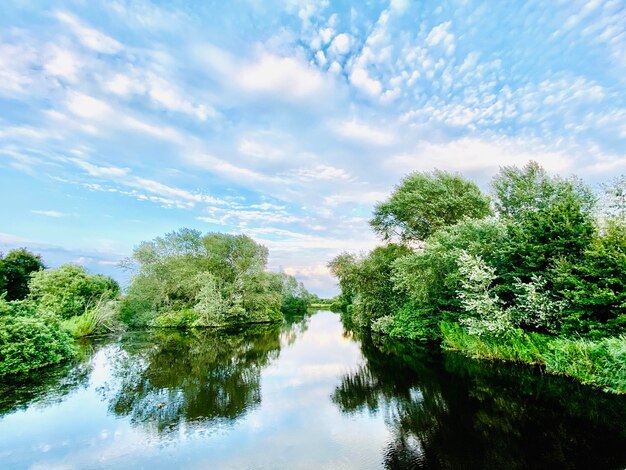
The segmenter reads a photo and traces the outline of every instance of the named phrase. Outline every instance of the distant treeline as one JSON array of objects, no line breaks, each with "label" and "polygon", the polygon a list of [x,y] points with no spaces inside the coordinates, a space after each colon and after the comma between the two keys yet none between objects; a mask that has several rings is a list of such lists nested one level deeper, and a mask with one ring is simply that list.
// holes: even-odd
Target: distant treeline
[{"label": "distant treeline", "polygon": [[123,267],[133,271],[133,277],[125,295],[121,295],[120,286],[110,277],[89,273],[81,266],[65,265],[55,269],[46,269],[40,257],[24,249],[14,250],[0,258],[0,375],[22,373],[67,360],[75,354],[73,338],[116,331],[130,327],[169,327],[173,328],[216,327],[281,321],[283,314],[304,313],[316,298],[290,275],[266,272],[268,250],[245,235],[231,235],[215,233],[203,234],[197,230],[181,229],[149,242],[143,242],[134,251],[132,256],[123,262]]},{"label": "distant treeline", "polygon": [[550,175],[535,162],[522,168],[504,167],[492,181],[490,195],[482,193],[478,186],[459,175],[440,171],[408,174],[395,189],[389,199],[376,205],[370,224],[385,243],[366,255],[343,253],[328,263],[342,290],[339,300],[346,317],[352,324],[402,339],[441,342],[445,348],[458,349],[471,356],[542,364],[550,372],[566,374],[615,392],[626,392],[626,267],[626,180],[623,176],[605,185],[600,196],[578,179]]}]

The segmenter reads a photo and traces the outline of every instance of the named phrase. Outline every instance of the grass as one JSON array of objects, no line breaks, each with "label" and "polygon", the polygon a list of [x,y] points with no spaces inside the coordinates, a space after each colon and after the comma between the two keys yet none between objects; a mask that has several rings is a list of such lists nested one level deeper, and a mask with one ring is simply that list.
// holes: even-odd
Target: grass
[{"label": "grass", "polygon": [[119,329],[119,303],[115,301],[108,301],[101,299],[96,305],[89,309],[83,314],[79,316],[75,316],[62,322],[62,326],[75,338],[109,333]]},{"label": "grass", "polygon": [[547,373],[572,377],[585,384],[592,385],[613,393],[626,394],[626,336],[607,338],[597,341],[582,339],[555,338],[544,335],[516,330],[503,337],[495,337],[471,335],[459,324],[443,322],[441,326],[444,348],[458,351],[469,357],[480,359],[499,360],[542,365]]}]

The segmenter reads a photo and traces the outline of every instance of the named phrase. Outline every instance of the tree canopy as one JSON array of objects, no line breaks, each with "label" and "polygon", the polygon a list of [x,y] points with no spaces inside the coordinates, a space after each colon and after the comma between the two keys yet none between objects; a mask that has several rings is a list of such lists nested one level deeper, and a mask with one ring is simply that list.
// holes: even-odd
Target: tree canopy
[{"label": "tree canopy", "polygon": [[389,200],[376,204],[370,223],[376,233],[386,241],[397,240],[402,242],[424,240],[439,228],[451,225],[465,218],[483,218],[491,214],[489,198],[482,194],[477,185],[457,174],[436,170],[431,173],[416,172],[406,176],[394,190]]},{"label": "tree canopy", "polygon": [[304,289],[283,280],[284,276],[266,272],[268,250],[247,236],[214,233],[204,234],[196,230],[182,229],[141,244],[135,249],[131,258],[124,264],[136,270],[122,308],[122,316],[128,323],[183,327],[194,326],[216,326],[232,324],[275,321],[281,318],[281,310],[287,309],[286,298],[294,295],[302,297],[306,303]]},{"label": "tree canopy", "polygon": [[24,299],[29,293],[29,283],[31,274],[44,269],[44,265],[39,255],[36,255],[24,249],[16,249],[8,252],[4,257],[0,257],[0,295],[6,291],[6,300],[17,300]]}]

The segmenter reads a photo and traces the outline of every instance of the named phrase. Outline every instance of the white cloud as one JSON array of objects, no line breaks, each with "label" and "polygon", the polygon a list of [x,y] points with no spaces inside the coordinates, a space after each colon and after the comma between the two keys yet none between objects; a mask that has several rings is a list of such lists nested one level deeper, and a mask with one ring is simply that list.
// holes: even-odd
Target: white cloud
[{"label": "white cloud", "polygon": [[454,52],[455,48],[455,38],[453,34],[448,31],[451,25],[451,21],[447,21],[433,28],[428,35],[425,40],[428,45],[432,47],[436,46],[440,44],[444,47],[447,54],[450,55]]},{"label": "white cloud", "polygon": [[74,114],[80,117],[90,119],[100,119],[112,115],[112,108],[105,102],[85,94],[77,92],[71,92],[66,103],[68,109]]},{"label": "white cloud", "polygon": [[124,48],[119,42],[97,30],[87,26],[76,17],[66,12],[59,11],[55,13],[56,18],[70,27],[78,39],[85,47],[101,53],[110,54],[115,54]]},{"label": "white cloud", "polygon": [[386,192],[361,190],[357,189],[351,191],[334,194],[323,199],[325,205],[331,207],[336,207],[345,204],[353,204],[372,205],[387,198],[389,194]]},{"label": "white cloud", "polygon": [[349,121],[333,122],[330,124],[331,130],[338,135],[345,138],[363,143],[375,145],[384,146],[392,144],[397,139],[393,133],[376,128],[364,123],[353,120],[347,120]]},{"label": "white cloud", "polygon": [[277,98],[302,99],[320,98],[329,89],[329,84],[318,70],[311,68],[305,63],[295,58],[289,57],[281,57],[265,53],[255,62],[246,64],[240,67],[236,74],[236,82],[243,90],[254,93],[268,94]]},{"label": "white cloud", "polygon": [[79,60],[73,52],[54,46],[52,46],[49,51],[49,58],[43,65],[44,71],[48,74],[54,76],[61,77],[69,81],[76,81],[78,70],[80,69]]},{"label": "white cloud", "polygon": [[348,181],[354,179],[346,170],[328,165],[320,164],[313,167],[307,168],[301,168],[294,171],[291,174],[302,181],[327,180]]},{"label": "white cloud", "polygon": [[400,174],[412,171],[429,171],[435,168],[452,171],[479,173],[492,176],[501,166],[514,165],[521,166],[532,160],[537,161],[549,171],[559,173],[567,172],[571,169],[573,161],[563,152],[549,150],[532,143],[520,140],[503,138],[486,139],[467,137],[443,143],[434,143],[424,142],[412,153],[401,154],[388,159],[385,163],[387,167]]},{"label": "white cloud", "polygon": [[240,153],[249,156],[266,160],[270,160],[274,161],[282,159],[285,155],[284,150],[268,143],[246,138],[239,140],[237,148]]},{"label": "white cloud", "polygon": [[31,210],[30,212],[34,214],[40,215],[48,217],[57,218],[67,217],[69,214],[54,210]]},{"label": "white cloud", "polygon": [[348,53],[351,49],[352,39],[350,35],[345,33],[341,33],[334,37],[332,42],[329,47],[329,50],[333,53],[339,55],[344,55]]},{"label": "white cloud", "polygon": [[353,85],[370,95],[375,96],[379,96],[382,91],[382,84],[377,80],[370,77],[365,69],[361,68],[356,68],[352,70],[350,76],[350,80]]}]

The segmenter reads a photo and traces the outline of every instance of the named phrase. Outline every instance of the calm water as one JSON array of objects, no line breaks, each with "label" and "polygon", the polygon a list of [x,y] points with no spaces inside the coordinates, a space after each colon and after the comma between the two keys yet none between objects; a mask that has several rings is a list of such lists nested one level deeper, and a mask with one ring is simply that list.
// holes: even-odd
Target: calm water
[{"label": "calm water", "polygon": [[359,338],[344,329],[337,314],[319,311],[316,315],[292,319],[281,326],[257,328],[243,332],[140,332],[84,344],[78,363],[47,371],[26,384],[0,384],[0,468],[234,468],[508,468],[626,468],[626,398],[605,395],[559,378],[543,376],[539,371],[518,367],[504,367],[469,361],[453,354],[435,358],[404,345]]}]

